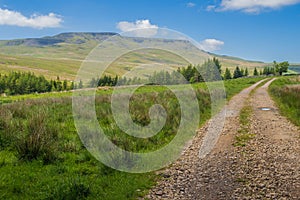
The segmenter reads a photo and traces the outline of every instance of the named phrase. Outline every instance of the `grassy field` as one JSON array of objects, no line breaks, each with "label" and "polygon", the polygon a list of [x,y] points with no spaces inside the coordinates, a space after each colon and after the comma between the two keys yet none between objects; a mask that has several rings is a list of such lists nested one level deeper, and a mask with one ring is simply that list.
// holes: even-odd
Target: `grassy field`
[{"label": "grassy field", "polygon": [[24,71],[28,72],[29,71],[34,73],[37,75],[43,75],[49,79],[54,79],[58,76],[63,80],[65,79],[70,80],[74,80],[78,70],[82,62],[77,60],[59,59],[51,59],[51,57],[45,58],[37,58],[26,56],[14,56],[4,55],[0,54],[0,73],[5,74],[11,71]]},{"label": "grassy field", "polygon": [[[55,93],[17,96],[13,97],[1,97],[2,101],[10,99],[9,104],[0,105],[0,199],[103,199],[136,199],[146,193],[160,177],[154,173],[140,174],[134,174],[116,171],[101,164],[86,150],[77,134],[73,119],[71,93]],[[135,122],[144,126],[150,121],[147,111],[152,104],[163,104],[169,114],[165,125],[161,132],[149,139],[139,139],[130,137],[122,132],[115,123],[110,108],[110,98],[112,90],[98,91],[96,97],[96,109],[99,122],[105,128],[105,133],[113,143],[126,150],[138,152],[152,151],[169,143],[176,133],[180,119],[180,111],[176,97],[165,88],[158,86],[147,86],[138,90],[131,99],[130,107],[132,111],[132,117]],[[200,125],[210,118],[210,96],[204,83],[193,85],[200,105],[201,117]],[[261,79],[250,79],[225,80],[225,85],[228,99],[246,87]],[[180,86],[183,90],[185,86]],[[123,92],[127,93],[125,88]]]},{"label": "grassy field", "polygon": [[269,89],[269,91],[275,101],[281,112],[284,115],[289,119],[296,125],[300,126],[300,78],[299,76],[296,76],[292,77],[287,77],[279,78],[272,83]]},{"label": "grassy field", "polygon": [[[105,37],[101,39],[93,37],[93,34],[85,33],[74,33],[74,34],[63,36],[53,36],[57,39],[62,39],[63,42],[52,45],[35,45],[17,44],[21,40],[4,41],[0,41],[0,73],[6,73],[9,71],[31,71],[38,75],[43,75],[54,80],[59,75],[63,79],[74,80],[78,70],[82,62],[89,54]],[[106,72],[109,75],[122,75],[128,72],[133,68],[136,67],[145,74],[152,74],[153,70],[160,71],[168,67],[175,69],[178,67],[186,67],[188,63],[181,57],[173,53],[162,50],[171,43],[173,48],[183,52],[193,51],[194,47],[185,41],[175,40],[168,41],[162,40],[149,39],[144,42],[151,46],[161,47],[157,49],[142,49],[127,53],[110,65]],[[212,55],[206,52],[198,51],[197,58],[204,61],[210,58],[217,57],[223,65],[223,68],[229,68],[232,72],[236,66],[243,68],[248,68],[251,76],[255,66],[259,69],[263,68],[267,64],[260,62],[254,62],[231,57]],[[132,38],[127,41],[130,46],[134,41],[139,44],[138,38]],[[117,49],[108,49],[107,51],[113,52]],[[40,38],[31,40],[36,43]],[[14,43],[14,45],[7,45],[7,43]],[[136,74],[132,74],[131,77],[136,76]],[[77,41],[82,41],[82,43],[77,43]]]}]

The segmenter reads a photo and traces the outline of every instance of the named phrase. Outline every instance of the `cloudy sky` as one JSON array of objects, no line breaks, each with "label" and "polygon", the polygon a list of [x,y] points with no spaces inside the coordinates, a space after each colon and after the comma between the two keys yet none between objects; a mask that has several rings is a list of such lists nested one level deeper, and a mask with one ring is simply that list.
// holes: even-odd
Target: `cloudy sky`
[{"label": "cloudy sky", "polygon": [[300,52],[298,48],[300,44],[299,32],[300,26],[300,0],[174,0],[90,0],[13,0],[0,0],[0,39],[8,39],[34,37],[53,35],[63,32],[79,31],[84,32],[119,32],[131,30],[135,28],[169,28],[185,34],[197,41],[204,50],[216,53],[239,57],[247,59],[271,62],[275,60],[280,61],[287,60],[291,62],[300,62]]}]

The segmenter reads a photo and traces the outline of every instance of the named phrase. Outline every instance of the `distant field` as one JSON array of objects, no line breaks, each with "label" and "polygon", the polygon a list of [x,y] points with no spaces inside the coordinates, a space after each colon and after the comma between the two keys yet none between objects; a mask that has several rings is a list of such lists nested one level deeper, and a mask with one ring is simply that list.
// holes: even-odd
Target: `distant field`
[{"label": "distant field", "polygon": [[28,71],[33,72],[37,75],[43,75],[50,79],[56,79],[57,76],[59,76],[63,79],[73,80],[74,79],[79,68],[81,64],[81,61],[71,60],[58,59],[44,58],[37,58],[25,56],[16,56],[4,55],[0,54],[0,73],[4,74],[10,71]]},{"label": "distant field", "polygon": [[[0,54],[0,73],[6,73],[10,71],[31,71],[38,75],[43,75],[47,78],[54,79],[59,75],[61,79],[74,80],[83,60],[78,59],[64,58],[43,57],[20,56],[6,55]],[[123,56],[119,59],[112,63],[106,71],[106,74],[114,76],[115,75],[122,75],[135,68],[146,75],[152,74],[155,71],[160,71],[167,68],[173,68],[174,71],[179,67],[185,67],[189,64],[184,59],[174,54],[168,52],[157,50],[143,50],[145,51],[131,52]],[[220,59],[224,70],[227,67],[233,72],[236,66],[249,69],[250,74],[253,74],[254,68],[262,69],[267,64],[261,63],[251,63],[249,62]],[[130,77],[135,76],[134,72]]]},{"label": "distant field", "polygon": [[[49,78],[53,79],[59,76],[63,79],[74,80],[78,70],[82,62],[91,51],[103,40],[108,37],[104,34],[98,33],[67,33],[51,37],[35,39],[20,40],[4,41],[0,41],[0,73],[6,73],[9,71],[31,71],[39,75],[43,75]],[[125,54],[110,65],[106,72],[109,75],[121,75],[128,72],[135,67],[138,67],[138,70],[143,70],[146,75],[156,70],[157,71],[166,67],[170,67],[174,69],[187,66],[187,61],[172,53],[156,49],[143,49]],[[229,68],[232,72],[236,66],[243,68],[247,68],[252,75],[255,67],[260,69],[267,65],[261,62],[255,62],[243,60],[238,58],[214,55],[204,52],[199,52],[199,57],[203,62],[208,59],[214,57],[219,57],[224,69]],[[171,40],[169,41],[150,39],[144,43],[150,44],[154,44],[163,48],[171,43],[173,47],[179,51],[187,52],[194,47],[184,41]],[[61,42],[51,44],[51,40]],[[139,39],[133,38],[130,40],[134,41]],[[115,49],[109,49],[113,52]]]},{"label": "distant field", "polygon": [[289,71],[290,70],[299,74],[300,74],[300,65],[292,65],[289,67]]},{"label": "distant field", "polygon": [[222,63],[223,69],[228,68],[233,74],[233,72],[237,66],[240,68],[244,68],[242,69],[248,68],[250,76],[251,74],[252,76],[255,68],[256,67],[258,71],[263,70],[264,67],[272,65],[272,64],[265,63],[259,62],[251,62],[242,60],[234,59],[230,59],[222,57],[219,57],[220,62]]}]

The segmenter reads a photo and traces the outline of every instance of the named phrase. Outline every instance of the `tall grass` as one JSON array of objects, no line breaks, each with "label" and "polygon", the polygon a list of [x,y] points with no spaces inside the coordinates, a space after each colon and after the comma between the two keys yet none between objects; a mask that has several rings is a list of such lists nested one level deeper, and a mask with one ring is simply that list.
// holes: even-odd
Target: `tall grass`
[{"label": "tall grass", "polygon": [[[24,100],[0,106],[0,199],[74,199],[78,198],[97,199],[135,199],[144,195],[146,191],[154,185],[158,177],[155,173],[139,174],[131,174],[117,171],[109,168],[100,163],[86,150],[78,136],[74,123],[72,111],[72,97],[63,97],[49,94],[46,98],[32,99],[30,95]],[[169,143],[176,134],[181,114],[178,103],[173,93],[162,87],[150,86],[138,90],[131,98],[130,104],[131,116],[134,122],[142,126],[149,124],[150,120],[148,113],[150,107],[154,104],[161,104],[168,113],[166,123],[162,130],[153,137],[145,139],[131,137],[120,130],[114,120],[110,106],[111,91],[97,92],[95,101],[96,107],[96,113],[100,124],[111,141],[120,147],[129,151],[140,152],[146,152],[156,150]],[[198,124],[203,124],[211,115],[210,105],[211,99],[208,91],[204,84],[194,85],[200,108],[201,120]],[[225,86],[230,97],[253,83],[257,79],[246,79],[235,81],[225,82]],[[125,88],[121,92],[126,94]]]},{"label": "tall grass", "polygon": [[55,127],[50,127],[47,123],[47,118],[46,114],[43,110],[39,110],[35,112],[35,113],[28,117],[27,122],[23,123],[22,130],[18,139],[15,144],[16,148],[17,156],[20,160],[24,160],[29,161],[36,159],[41,158],[45,164],[52,162],[56,159],[56,153],[57,149],[56,145],[58,137],[58,133]]},{"label": "tall grass", "polygon": [[269,89],[269,91],[279,108],[283,115],[284,115],[289,119],[296,125],[300,126],[300,78],[299,76],[297,77],[287,77],[276,80],[272,83]]}]

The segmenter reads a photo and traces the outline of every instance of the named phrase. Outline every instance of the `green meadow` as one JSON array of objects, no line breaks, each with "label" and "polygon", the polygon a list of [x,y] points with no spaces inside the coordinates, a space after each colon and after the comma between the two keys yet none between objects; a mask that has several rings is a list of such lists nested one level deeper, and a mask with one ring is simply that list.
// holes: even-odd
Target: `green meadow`
[{"label": "green meadow", "polygon": [[[0,115],[0,199],[136,199],[145,195],[150,188],[154,186],[160,175],[154,172],[141,174],[137,174],[122,172],[107,167],[97,160],[88,152],[78,136],[74,123],[72,111],[72,92],[62,92],[60,93],[34,94],[9,97],[1,97]],[[156,135],[150,138],[143,139],[130,137],[120,130],[114,120],[111,109],[111,99],[112,89],[97,91],[95,100],[97,118],[107,137],[116,145],[125,150],[136,152],[151,152],[168,144],[175,137],[180,121],[180,111],[177,100],[172,92],[163,86],[146,86],[137,90],[131,98],[130,105],[131,117],[135,123],[144,126],[150,123],[148,111],[153,104],[161,104],[168,114],[164,128]],[[200,117],[199,126],[203,125],[211,116],[210,106],[211,102],[210,95],[204,82],[193,85],[199,105]],[[262,79],[263,78],[246,78],[226,81],[224,83],[228,99],[245,88]],[[184,90],[186,86],[180,85],[178,90]],[[127,94],[126,87],[119,92]]]}]

